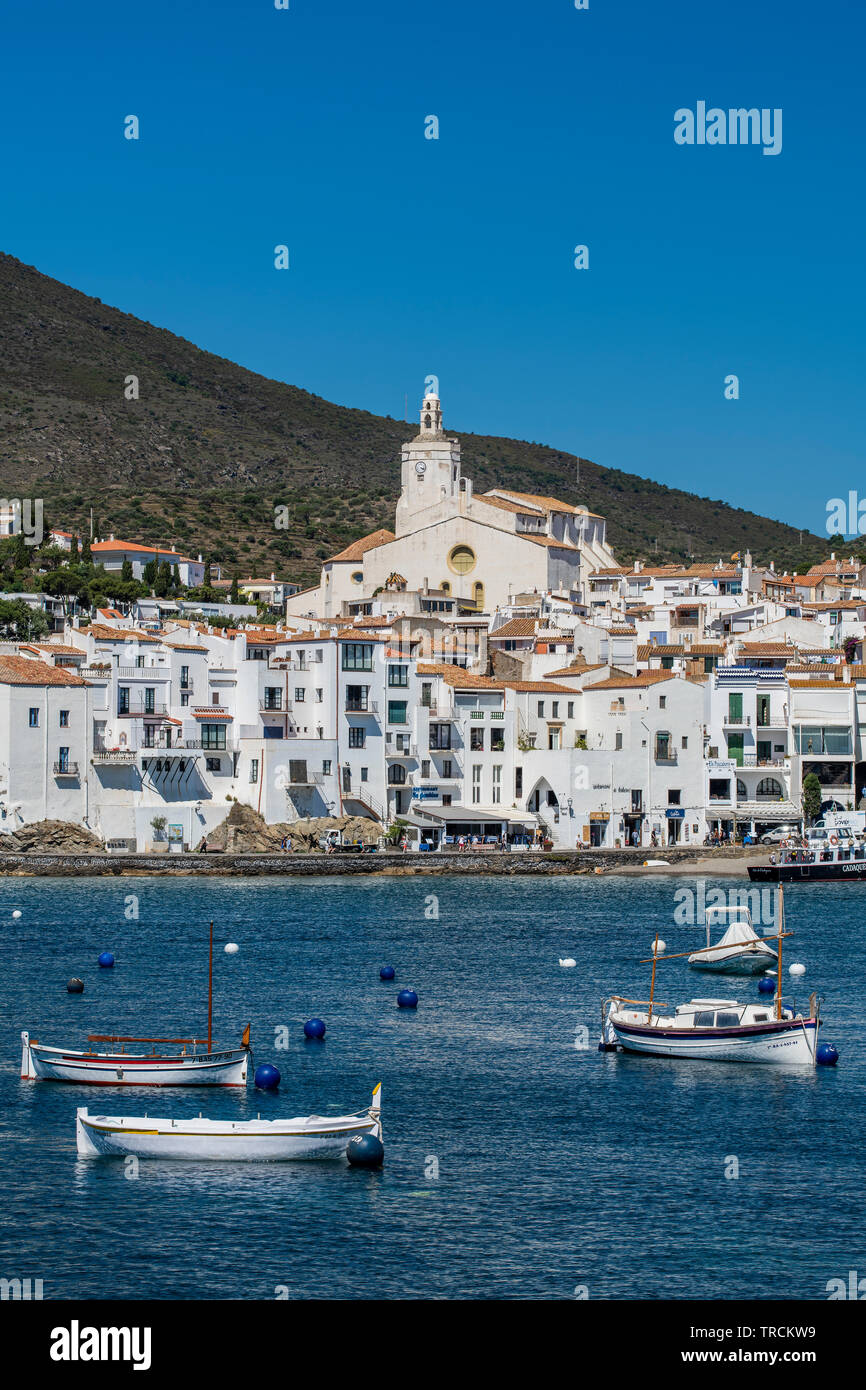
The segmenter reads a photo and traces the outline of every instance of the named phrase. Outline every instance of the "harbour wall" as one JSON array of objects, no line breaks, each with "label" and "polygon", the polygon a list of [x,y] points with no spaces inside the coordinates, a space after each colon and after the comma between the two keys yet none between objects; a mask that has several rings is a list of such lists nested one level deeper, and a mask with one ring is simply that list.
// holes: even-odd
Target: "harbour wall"
[{"label": "harbour wall", "polygon": [[[421,875],[428,876],[463,874],[537,876],[591,874],[595,872],[640,872],[646,857],[646,850],[585,850],[578,853],[540,853],[460,852],[441,854],[387,852],[364,855],[311,853],[171,854],[99,854],[25,853],[0,855],[0,876],[186,876],[190,877],[251,876]],[[673,869],[687,872],[690,865],[703,874],[712,874],[715,863],[721,872],[745,871],[746,863],[767,858],[767,851],[755,848],[722,847],[711,850],[696,846],[661,850],[655,856]]]}]

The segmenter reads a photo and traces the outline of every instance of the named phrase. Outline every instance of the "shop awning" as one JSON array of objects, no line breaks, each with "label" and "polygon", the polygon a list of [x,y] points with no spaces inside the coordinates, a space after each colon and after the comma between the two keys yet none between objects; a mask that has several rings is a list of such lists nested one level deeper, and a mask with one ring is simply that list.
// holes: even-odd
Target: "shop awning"
[{"label": "shop awning", "polygon": [[447,806],[423,804],[423,810],[413,803],[412,810],[401,818],[429,825],[430,821],[440,822],[463,822],[496,821],[520,825],[535,825],[537,819],[534,813],[527,811],[519,811],[514,808],[452,805]]}]

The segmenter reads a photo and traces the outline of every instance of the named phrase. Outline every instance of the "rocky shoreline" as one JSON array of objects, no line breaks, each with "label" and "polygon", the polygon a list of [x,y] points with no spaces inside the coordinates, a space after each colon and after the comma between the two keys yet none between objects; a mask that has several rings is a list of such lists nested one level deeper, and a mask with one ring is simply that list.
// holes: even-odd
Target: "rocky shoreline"
[{"label": "rocky shoreline", "polygon": [[161,854],[139,853],[110,854],[104,853],[33,852],[0,854],[0,876],[187,876],[191,877],[232,876],[331,876],[353,874],[393,876],[490,875],[545,876],[611,873],[746,875],[746,864],[766,857],[768,851],[757,848],[723,847],[710,851],[698,846],[651,852],[654,859],[666,861],[656,867],[645,867],[646,850],[592,850],[575,853],[537,853],[463,852],[440,854],[388,852],[372,854],[276,853]]}]

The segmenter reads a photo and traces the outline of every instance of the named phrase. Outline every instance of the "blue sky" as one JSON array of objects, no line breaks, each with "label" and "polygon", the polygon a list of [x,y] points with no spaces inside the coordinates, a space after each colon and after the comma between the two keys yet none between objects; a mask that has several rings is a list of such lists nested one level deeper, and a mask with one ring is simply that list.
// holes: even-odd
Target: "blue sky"
[{"label": "blue sky", "polygon": [[[4,136],[0,247],[46,273],[244,365],[344,404],[402,418],[406,394],[413,418],[427,374],[439,376],[447,427],[534,440],[824,532],[827,499],[866,486],[861,464],[864,432],[863,113],[861,72],[866,10],[858,0],[730,0],[714,6],[689,0],[592,0],[586,12],[567,0],[378,0],[295,0],[282,12],[269,0],[151,0],[145,5],[43,3],[6,11],[0,67],[0,108]],[[677,146],[673,112],[701,101],[709,106],[783,109],[783,148],[775,158],[752,146]],[[289,245],[291,269],[273,269],[273,248]],[[572,266],[576,244],[589,246],[589,271]],[[124,140],[123,120],[139,116],[140,140]],[[425,116],[439,118],[439,140],[424,139]],[[725,400],[724,381],[739,377],[740,399]]]}]

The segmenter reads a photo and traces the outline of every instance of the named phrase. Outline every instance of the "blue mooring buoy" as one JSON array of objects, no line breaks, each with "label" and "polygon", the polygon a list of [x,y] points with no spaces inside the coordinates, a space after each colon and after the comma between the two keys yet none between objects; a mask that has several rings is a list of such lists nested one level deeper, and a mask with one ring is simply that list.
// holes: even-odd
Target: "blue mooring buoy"
[{"label": "blue mooring buoy", "polygon": [[382,1165],[384,1157],[384,1147],[380,1140],[372,1134],[353,1136],[347,1144],[346,1155],[349,1165],[367,1168],[376,1168]]},{"label": "blue mooring buoy", "polygon": [[379,975],[381,980],[386,981],[394,980],[395,976],[395,967],[388,965],[380,967]]},{"label": "blue mooring buoy", "polygon": [[816,1052],[816,1063],[820,1065],[832,1066],[837,1063],[839,1054],[834,1045],[827,1043],[820,1043]]},{"label": "blue mooring buoy", "polygon": [[398,993],[397,1000],[398,1006],[402,1008],[416,1008],[418,1004],[418,995],[413,989],[403,989]]},{"label": "blue mooring buoy", "polygon": [[311,1040],[319,1040],[325,1037],[326,1027],[324,1021],[318,1018],[313,1018],[305,1022],[303,1031],[306,1037]]},{"label": "blue mooring buoy", "polygon": [[79,977],[72,977],[67,984],[67,992],[71,994],[79,994],[84,992],[84,983]]},{"label": "blue mooring buoy", "polygon": [[263,1063],[256,1068],[254,1076],[254,1083],[259,1089],[271,1090],[275,1089],[280,1085],[281,1075],[277,1067],[268,1063]]},{"label": "blue mooring buoy", "polygon": [[760,993],[768,994],[774,992],[776,987],[776,983],[774,979],[764,977],[758,981],[758,989]]},{"label": "blue mooring buoy", "polygon": [[115,962],[115,957],[110,951],[103,951],[98,958],[98,965],[102,968],[110,968],[114,966]]}]

